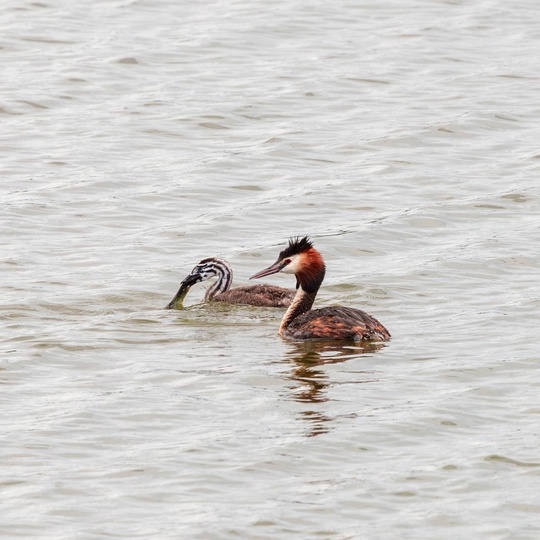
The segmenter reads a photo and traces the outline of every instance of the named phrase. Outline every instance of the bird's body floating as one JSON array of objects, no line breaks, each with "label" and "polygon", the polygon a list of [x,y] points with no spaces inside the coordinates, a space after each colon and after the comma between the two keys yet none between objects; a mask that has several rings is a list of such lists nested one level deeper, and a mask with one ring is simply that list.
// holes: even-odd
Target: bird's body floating
[{"label": "bird's body floating", "polygon": [[190,273],[182,282],[178,291],[172,301],[167,305],[167,309],[181,309],[186,295],[190,288],[197,283],[216,277],[216,281],[208,288],[205,294],[205,301],[216,301],[237,304],[243,304],[266,307],[288,307],[295,295],[295,291],[293,290],[266,284],[242,286],[231,289],[233,275],[230,265],[222,259],[212,257],[204,259],[197,264]]},{"label": "bird's body floating", "polygon": [[325,273],[325,264],[319,252],[314,247],[307,236],[301,239],[291,239],[287,248],[280,253],[276,262],[269,267],[257,273],[249,279],[264,277],[278,272],[291,273],[296,277],[298,290],[295,297],[283,318],[280,326],[279,333],[282,337],[297,340],[306,340],[319,339],[357,341],[368,340],[385,341],[390,339],[390,334],[386,328],[373,317],[361,310],[339,306],[329,307],[312,310],[317,293],[324,279]]}]

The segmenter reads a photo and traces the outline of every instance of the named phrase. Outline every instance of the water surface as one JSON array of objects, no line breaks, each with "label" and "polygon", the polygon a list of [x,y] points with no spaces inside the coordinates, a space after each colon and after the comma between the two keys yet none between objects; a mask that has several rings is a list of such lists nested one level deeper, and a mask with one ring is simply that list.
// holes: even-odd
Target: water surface
[{"label": "water surface", "polygon": [[[536,540],[540,535],[538,315],[540,296],[538,259],[540,134],[539,7],[536,2],[385,1],[291,2],[54,1],[7,6],[0,15],[2,72],[0,158],[2,169],[0,345],[3,420],[1,430],[2,538],[87,539],[123,538],[264,539],[314,538]],[[329,267],[317,305],[341,304],[366,309],[389,327],[394,339],[383,348],[284,342],[276,335],[282,311],[241,306],[201,305],[203,287],[191,290],[185,311],[164,311],[183,277],[202,257],[221,256],[233,265],[237,285],[275,260],[290,235],[310,234]],[[281,286],[294,286],[289,275],[266,278]]]}]

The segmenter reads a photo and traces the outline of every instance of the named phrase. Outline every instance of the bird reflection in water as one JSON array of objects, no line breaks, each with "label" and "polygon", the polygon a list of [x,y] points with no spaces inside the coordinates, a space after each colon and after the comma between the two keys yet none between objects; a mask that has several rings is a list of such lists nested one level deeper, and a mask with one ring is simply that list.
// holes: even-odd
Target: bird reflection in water
[{"label": "bird reflection in water", "polygon": [[[329,400],[326,390],[332,383],[324,367],[329,364],[336,364],[355,359],[362,355],[373,354],[385,346],[383,343],[375,343],[367,342],[346,344],[341,342],[315,341],[291,343],[285,355],[285,360],[294,366],[289,376],[293,382],[292,389],[292,399],[300,403],[321,405]],[[314,436],[329,432],[331,422],[333,418],[322,412],[319,405],[315,411],[311,406],[300,413],[300,417],[308,422],[310,427],[307,436]],[[360,371],[354,371],[355,383],[368,383],[374,380],[372,371],[364,370]],[[359,375],[365,374],[365,378],[358,380]]]}]

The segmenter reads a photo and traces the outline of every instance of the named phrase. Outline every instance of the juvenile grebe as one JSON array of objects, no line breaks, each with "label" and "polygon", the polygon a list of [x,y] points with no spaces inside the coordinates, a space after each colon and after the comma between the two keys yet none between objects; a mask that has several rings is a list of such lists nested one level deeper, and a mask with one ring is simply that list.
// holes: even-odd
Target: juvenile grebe
[{"label": "juvenile grebe", "polygon": [[167,305],[165,309],[181,308],[183,300],[191,287],[195,284],[215,277],[219,278],[207,290],[205,294],[205,301],[217,301],[238,304],[244,304],[267,307],[288,307],[295,296],[294,290],[266,284],[242,286],[230,289],[232,283],[233,275],[230,265],[222,259],[211,257],[202,260],[195,266],[187,277],[182,281],[179,289],[172,301]]},{"label": "juvenile grebe", "polygon": [[278,332],[282,337],[299,340],[321,339],[358,341],[365,340],[386,340],[390,339],[390,334],[384,326],[369,314],[357,309],[339,306],[311,310],[317,294],[325,275],[325,264],[319,252],[314,249],[311,240],[307,237],[291,239],[287,248],[280,253],[276,262],[269,267],[253,275],[250,279],[264,277],[278,272],[291,273],[295,275],[297,282],[297,293],[292,303],[284,315]]}]

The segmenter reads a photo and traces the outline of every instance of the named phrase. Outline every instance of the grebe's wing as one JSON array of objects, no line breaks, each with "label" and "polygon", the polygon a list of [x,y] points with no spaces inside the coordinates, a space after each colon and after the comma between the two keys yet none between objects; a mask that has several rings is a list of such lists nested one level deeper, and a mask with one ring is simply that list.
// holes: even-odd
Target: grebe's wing
[{"label": "grebe's wing", "polygon": [[284,336],[294,339],[318,339],[358,341],[365,340],[387,340],[391,337],[387,329],[376,319],[362,310],[345,307],[327,307],[306,312],[291,321],[284,332]]}]

